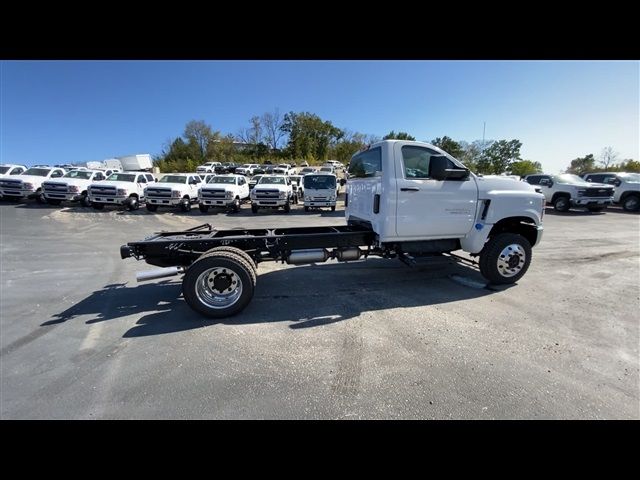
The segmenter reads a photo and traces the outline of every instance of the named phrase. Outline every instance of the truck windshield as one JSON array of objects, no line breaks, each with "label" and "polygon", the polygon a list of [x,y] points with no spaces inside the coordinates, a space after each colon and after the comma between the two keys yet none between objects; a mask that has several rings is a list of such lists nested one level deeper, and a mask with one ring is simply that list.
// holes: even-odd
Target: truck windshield
[{"label": "truck windshield", "polygon": [[134,182],[135,180],[136,175],[134,174],[116,173],[111,174],[106,180],[109,181],[117,181],[130,182]]},{"label": "truck windshield", "polygon": [[29,168],[29,169],[25,171],[23,175],[43,176],[43,177],[48,175],[50,171],[50,169],[38,168]]},{"label": "truck windshield", "polygon": [[75,170],[69,172],[62,177],[67,178],[71,178],[86,179],[86,180],[90,179],[93,173],[94,172],[84,171]]},{"label": "truck windshield", "polygon": [[171,175],[166,175],[160,179],[158,183],[172,183],[185,184],[187,179],[185,176]]},{"label": "truck windshield", "polygon": [[336,189],[336,178],[332,176],[326,175],[306,175],[304,178],[304,185],[305,189]]},{"label": "truck windshield", "polygon": [[572,174],[563,174],[559,175],[554,175],[553,178],[555,182],[565,184],[582,184],[586,183],[585,180],[576,175]]},{"label": "truck windshield", "polygon": [[257,175],[253,177],[252,177],[250,181],[250,182],[257,183],[259,182],[262,177],[262,175]]},{"label": "truck windshield", "polygon": [[235,177],[214,176],[209,182],[209,183],[214,184],[234,184],[237,182],[236,181]]},{"label": "truck windshield", "polygon": [[1,168],[0,166],[0,174],[4,174],[8,171],[10,167],[6,167],[2,166]]},{"label": "truck windshield", "polygon": [[258,183],[261,185],[268,184],[286,184],[285,178],[283,177],[262,177]]}]

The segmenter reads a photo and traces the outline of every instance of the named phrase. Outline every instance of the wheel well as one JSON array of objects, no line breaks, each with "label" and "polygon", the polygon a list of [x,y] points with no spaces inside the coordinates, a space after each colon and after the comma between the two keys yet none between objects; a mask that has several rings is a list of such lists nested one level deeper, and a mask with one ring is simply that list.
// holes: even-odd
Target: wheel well
[{"label": "wheel well", "polygon": [[185,195],[181,198],[186,199],[190,199],[189,195],[187,195],[189,194]]},{"label": "wheel well", "polygon": [[88,195],[88,191],[86,190],[84,191],[83,192],[82,190],[81,195],[86,195],[84,196]]},{"label": "wheel well", "polygon": [[629,192],[625,192],[621,195],[620,202],[620,203],[624,202],[629,196],[633,196],[640,197],[640,193],[639,192],[631,191],[627,191]]},{"label": "wheel well", "polygon": [[139,197],[137,193],[133,193],[129,195],[131,196],[129,197],[135,197],[137,200]]},{"label": "wheel well", "polygon": [[556,192],[558,193],[554,193],[554,194],[551,201],[552,205],[555,202],[558,197],[564,197],[571,198],[570,194],[566,192]]},{"label": "wheel well", "polygon": [[489,234],[489,238],[502,233],[514,233],[519,234],[526,238],[532,246],[536,243],[538,232],[536,228],[535,221],[529,217],[509,217],[501,220],[493,226]]}]

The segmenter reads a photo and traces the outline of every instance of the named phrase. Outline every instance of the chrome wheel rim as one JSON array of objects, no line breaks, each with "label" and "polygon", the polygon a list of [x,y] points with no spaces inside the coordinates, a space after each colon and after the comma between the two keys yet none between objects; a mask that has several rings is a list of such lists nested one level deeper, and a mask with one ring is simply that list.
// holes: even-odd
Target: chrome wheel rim
[{"label": "chrome wheel rim", "polygon": [[557,207],[563,209],[561,208],[565,208],[567,205],[567,200],[564,198],[560,198],[556,203]]},{"label": "chrome wheel rim", "polygon": [[222,267],[217,267],[206,270],[198,276],[196,283],[196,294],[199,301],[208,307],[216,309],[220,309],[227,308],[235,304],[239,299],[243,290],[242,281],[236,272],[230,268]]},{"label": "chrome wheel rim", "polygon": [[633,210],[637,208],[638,206],[638,199],[634,197],[633,197],[631,198],[630,198],[625,201],[625,205],[627,208],[628,209]]},{"label": "chrome wheel rim", "polygon": [[498,272],[504,277],[512,277],[521,272],[525,264],[526,258],[526,254],[522,246],[518,244],[511,244],[504,248],[501,252],[497,260]]}]

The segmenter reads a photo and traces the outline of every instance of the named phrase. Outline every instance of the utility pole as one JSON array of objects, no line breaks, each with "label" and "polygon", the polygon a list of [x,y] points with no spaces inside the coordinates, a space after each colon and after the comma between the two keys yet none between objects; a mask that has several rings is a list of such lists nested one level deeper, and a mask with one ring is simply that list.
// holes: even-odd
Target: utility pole
[{"label": "utility pole", "polygon": [[483,121],[483,129],[482,146],[482,153],[484,152],[485,140],[486,120],[484,123]]}]

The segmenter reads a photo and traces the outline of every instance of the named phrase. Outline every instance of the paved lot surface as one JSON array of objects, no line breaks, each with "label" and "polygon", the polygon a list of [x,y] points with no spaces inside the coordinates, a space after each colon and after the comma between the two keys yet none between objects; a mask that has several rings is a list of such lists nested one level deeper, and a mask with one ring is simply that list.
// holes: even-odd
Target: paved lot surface
[{"label": "paved lot surface", "polygon": [[295,267],[261,263],[255,299],[241,315],[224,321],[203,321],[182,301],[178,277],[136,285],[134,272],[154,267],[119,256],[118,247],[162,229],[185,229],[207,221],[219,227],[333,225],[344,224],[343,213],[265,212],[253,217],[246,205],[238,216],[224,214],[123,212],[0,203],[0,354],[1,370],[0,413],[2,418],[294,418],[357,419],[361,418],[488,419],[613,419],[639,419],[640,216],[612,210],[604,214],[575,213],[546,215],[544,241],[535,250],[531,269],[516,286],[497,291],[467,286],[455,278],[482,281],[477,271],[443,258],[423,262],[413,270],[393,260],[375,260],[347,265],[334,263]]}]

